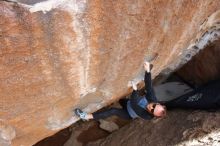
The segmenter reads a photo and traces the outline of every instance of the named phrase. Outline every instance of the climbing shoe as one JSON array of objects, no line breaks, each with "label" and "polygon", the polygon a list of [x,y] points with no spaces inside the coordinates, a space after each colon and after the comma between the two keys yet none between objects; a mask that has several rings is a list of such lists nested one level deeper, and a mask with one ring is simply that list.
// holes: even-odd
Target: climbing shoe
[{"label": "climbing shoe", "polygon": [[77,116],[81,118],[79,119],[86,120],[88,119],[86,119],[87,113],[82,111],[82,110],[78,108],[77,107],[74,111]]}]

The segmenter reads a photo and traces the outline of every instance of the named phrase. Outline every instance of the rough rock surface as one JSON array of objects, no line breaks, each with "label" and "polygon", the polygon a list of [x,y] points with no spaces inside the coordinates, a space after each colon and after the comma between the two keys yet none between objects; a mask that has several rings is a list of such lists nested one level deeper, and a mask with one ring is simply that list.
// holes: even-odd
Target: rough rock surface
[{"label": "rough rock surface", "polygon": [[[103,138],[110,134],[106,131],[99,128],[99,125],[97,121],[91,120],[92,121],[84,122],[80,121],[80,122],[74,124],[70,127],[72,132],[71,131],[71,136],[69,138],[63,145],[64,146],[83,146],[87,144],[88,142],[95,141],[102,138]],[[40,144],[39,146],[41,146]]]},{"label": "rough rock surface", "polygon": [[[219,16],[220,0],[203,0],[199,1],[189,0],[170,1],[158,0],[151,1],[137,0],[136,1],[130,0],[117,1],[111,0],[96,0],[92,1],[84,0],[6,0],[0,2],[0,125],[1,141],[8,144],[28,146],[33,144],[42,139],[75,122],[78,118],[72,117],[72,109],[77,106],[83,108],[88,112],[92,112],[128,93],[128,81],[133,79],[137,82],[140,82],[143,76],[142,64],[145,58],[157,53],[158,57],[153,62],[154,66],[153,73],[153,77],[162,72],[169,73],[191,59],[192,56],[209,44],[219,38]],[[1,127],[9,127],[9,131]]]},{"label": "rough rock surface", "polygon": [[87,144],[89,146],[139,146],[149,145],[160,146],[174,146],[172,145],[181,146],[216,146],[220,145],[220,111],[216,112],[194,111],[183,111],[179,110],[177,111],[170,111],[165,119],[157,119],[150,121],[143,120],[139,119],[134,121],[122,128],[118,131],[113,133],[107,137],[103,139],[98,140],[98,141]]},{"label": "rough rock surface", "polygon": [[191,60],[179,70],[178,69],[178,74],[186,80],[192,83],[193,84],[203,84],[211,80],[220,79],[220,56],[219,58],[220,50],[219,48],[220,44],[220,40],[217,40],[208,46],[203,50],[199,53]]}]

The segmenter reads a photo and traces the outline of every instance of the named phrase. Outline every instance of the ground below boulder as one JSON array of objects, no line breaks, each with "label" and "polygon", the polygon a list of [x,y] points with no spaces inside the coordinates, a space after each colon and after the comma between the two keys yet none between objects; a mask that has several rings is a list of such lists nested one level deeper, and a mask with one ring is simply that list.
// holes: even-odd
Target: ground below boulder
[{"label": "ground below boulder", "polygon": [[211,112],[203,111],[194,111],[186,110],[188,111],[178,110],[173,111],[169,111],[167,117],[163,119],[155,119],[150,121],[146,121],[139,119],[135,120],[122,128],[118,131],[114,132],[105,138],[92,142],[91,142],[86,145],[93,146],[98,146],[96,145],[105,146],[141,146],[146,145],[163,146],[167,145],[169,146],[176,145],[180,146],[181,145],[194,146],[211,145],[215,146],[220,145],[220,112],[218,111]]}]

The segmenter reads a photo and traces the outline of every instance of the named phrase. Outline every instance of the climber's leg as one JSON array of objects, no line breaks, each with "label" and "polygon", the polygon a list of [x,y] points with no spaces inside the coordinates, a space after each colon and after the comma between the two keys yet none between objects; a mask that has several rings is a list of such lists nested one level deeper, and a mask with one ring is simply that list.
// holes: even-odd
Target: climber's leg
[{"label": "climber's leg", "polygon": [[92,114],[94,119],[97,120],[106,118],[114,115],[121,118],[126,119],[132,119],[126,109],[111,108],[101,111],[96,112]]},{"label": "climber's leg", "polygon": [[103,110],[104,111],[99,111],[92,114],[89,114],[85,112],[80,109],[76,108],[78,109],[75,109],[75,114],[83,120],[85,120],[96,119],[94,120],[104,119],[106,118],[114,115],[120,117],[124,119],[132,119],[126,109],[111,108]]}]

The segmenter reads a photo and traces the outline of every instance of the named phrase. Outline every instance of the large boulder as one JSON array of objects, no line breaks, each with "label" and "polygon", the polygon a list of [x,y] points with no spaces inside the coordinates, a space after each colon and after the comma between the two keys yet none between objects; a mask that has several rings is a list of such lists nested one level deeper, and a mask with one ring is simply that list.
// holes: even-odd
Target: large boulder
[{"label": "large boulder", "polygon": [[128,81],[133,80],[140,83],[143,78],[143,73],[142,64],[145,59],[157,54],[152,63],[154,64],[153,77],[163,72],[168,74],[185,63],[200,50],[206,46],[219,38],[219,15],[220,1],[216,0],[202,1],[193,1],[188,0],[182,1],[170,1],[158,0],[146,1],[142,0],[130,1],[97,0],[93,1],[79,0],[4,0],[0,2],[0,125],[0,141],[6,145],[31,145],[63,128],[77,121],[77,118],[72,116],[72,109],[75,107],[80,107],[89,112],[95,111],[129,93]]}]

